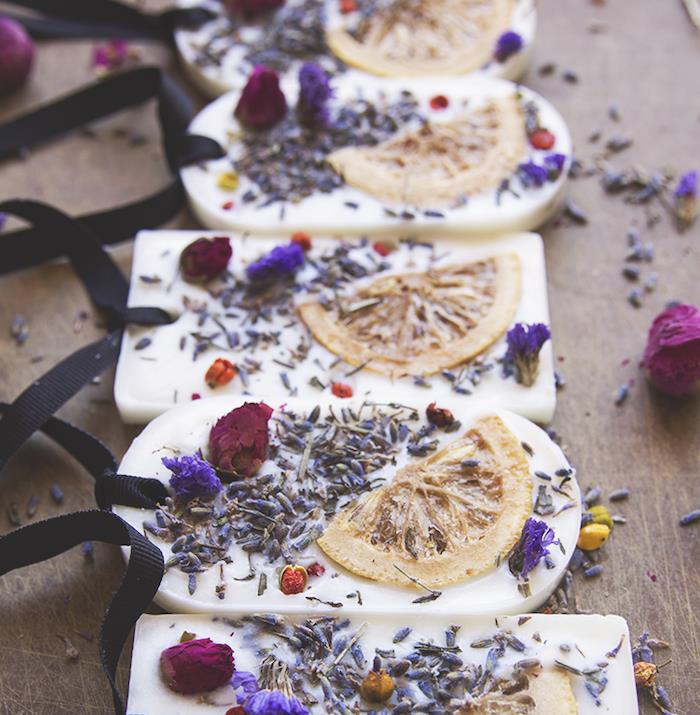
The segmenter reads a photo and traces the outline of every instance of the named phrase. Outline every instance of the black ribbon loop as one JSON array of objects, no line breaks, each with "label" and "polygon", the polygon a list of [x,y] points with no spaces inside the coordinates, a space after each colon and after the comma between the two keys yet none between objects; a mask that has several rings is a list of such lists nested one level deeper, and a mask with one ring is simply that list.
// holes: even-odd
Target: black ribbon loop
[{"label": "black ribbon loop", "polygon": [[[157,67],[143,67],[115,75],[70,94],[0,126],[0,159],[14,156],[22,150],[40,145],[96,120],[157,97],[163,145],[173,179],[168,186],[147,198],[108,210],[79,217],[80,223],[95,234],[103,244],[113,244],[133,237],[138,230],[158,226],[173,217],[184,206],[185,196],[177,170],[189,164],[221,157],[224,153],[217,142],[208,137],[188,134],[187,129],[193,115],[192,104],[183,89]],[[0,275],[36,265],[64,255],[56,243],[53,230],[37,226],[0,235]]]},{"label": "black ribbon loop", "polygon": [[117,545],[130,547],[130,555],[124,576],[107,609],[100,631],[100,658],[111,687],[116,715],[125,715],[125,705],[116,683],[116,671],[120,655],[129,633],[155,596],[162,580],[164,565],[162,551],[118,516],[108,511],[92,510],[60,516],[22,527],[0,538],[0,576],[14,570],[54,557],[85,541],[94,540]]},{"label": "black ribbon loop", "polygon": [[168,496],[168,492],[165,486],[157,479],[119,474],[106,470],[95,479],[95,496],[97,504],[101,509],[110,510],[114,504],[146,509],[156,509],[158,505],[163,503]]},{"label": "black ribbon loop", "polygon": [[155,14],[144,13],[136,7],[111,0],[7,0],[8,3],[40,13],[44,17],[11,16],[22,24],[30,35],[37,39],[84,38],[156,40],[167,43],[172,43],[174,31],[179,27],[196,27],[213,18],[214,14],[204,7],[174,8]]}]

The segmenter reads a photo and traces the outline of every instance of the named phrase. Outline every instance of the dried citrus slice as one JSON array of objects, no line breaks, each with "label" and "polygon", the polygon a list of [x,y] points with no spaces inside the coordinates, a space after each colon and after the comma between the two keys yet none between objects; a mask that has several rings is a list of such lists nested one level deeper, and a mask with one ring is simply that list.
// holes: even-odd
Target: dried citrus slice
[{"label": "dried citrus slice", "polygon": [[481,419],[463,436],[428,458],[409,464],[398,471],[392,482],[368,494],[335,516],[317,542],[326,554],[353,573],[384,583],[407,585],[412,583],[405,573],[431,588],[459,582],[493,568],[497,559],[509,552],[520,536],[524,522],[530,513],[532,487],[528,464],[522,446],[498,416],[488,416]]},{"label": "dried citrus slice", "polygon": [[514,95],[491,99],[483,105],[464,112],[454,119],[426,123],[421,127],[401,131],[389,139],[374,146],[347,147],[328,154],[327,160],[346,183],[367,193],[376,199],[426,208],[453,205],[471,194],[497,189],[502,180],[514,172],[526,152],[524,116],[519,102]]},{"label": "dried citrus slice", "polygon": [[384,4],[359,21],[352,29],[345,26],[328,30],[327,41],[332,51],[346,63],[375,74],[386,76],[411,76],[466,73],[478,69],[491,59],[498,36],[509,26],[514,0],[399,0]]},{"label": "dried citrus slice", "polygon": [[306,303],[299,306],[300,315],[318,341],[347,362],[393,377],[405,375],[430,375],[455,366],[481,353],[497,340],[512,322],[521,294],[520,258],[515,254],[505,254],[478,261],[452,265],[424,272],[392,274],[376,278],[351,294],[339,298],[334,304]]},{"label": "dried citrus slice", "polygon": [[561,671],[545,670],[528,677],[527,688],[513,694],[506,694],[497,688],[493,691],[481,697],[474,704],[457,711],[462,715],[577,715],[578,709],[576,700],[572,690],[569,676]]}]

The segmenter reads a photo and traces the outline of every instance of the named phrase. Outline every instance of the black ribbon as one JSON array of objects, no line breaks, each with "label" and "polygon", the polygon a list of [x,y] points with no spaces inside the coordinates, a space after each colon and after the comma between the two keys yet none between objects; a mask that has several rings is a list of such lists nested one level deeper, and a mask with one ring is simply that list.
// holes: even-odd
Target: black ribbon
[{"label": "black ribbon", "polygon": [[[113,244],[133,237],[138,230],[159,226],[174,216],[185,204],[185,195],[178,172],[182,166],[220,157],[224,154],[218,143],[210,138],[186,133],[194,112],[191,102],[180,86],[157,67],[144,67],[114,75],[61,98],[0,126],[0,159],[16,156],[23,151],[42,144],[96,120],[156,97],[164,150],[173,178],[167,186],[147,198],[111,209],[78,217],[82,224],[93,231],[103,244]],[[52,229],[44,226],[5,233],[0,238],[0,275],[39,264],[64,255]]]},{"label": "black ribbon", "polygon": [[14,14],[10,16],[22,24],[30,35],[38,39],[80,38],[127,39],[157,40],[167,43],[172,42],[174,31],[179,27],[196,27],[212,19],[215,15],[204,7],[174,8],[155,14],[146,13],[133,6],[110,0],[6,0],[7,3],[40,13],[40,17]]}]

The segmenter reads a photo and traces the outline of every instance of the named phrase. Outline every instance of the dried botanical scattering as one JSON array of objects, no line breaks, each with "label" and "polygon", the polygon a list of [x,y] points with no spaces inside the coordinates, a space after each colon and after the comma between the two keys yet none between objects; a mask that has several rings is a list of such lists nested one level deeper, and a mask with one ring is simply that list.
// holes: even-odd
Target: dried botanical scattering
[{"label": "dried botanical scattering", "polygon": [[[250,90],[228,92],[205,108],[190,125],[193,132],[215,138],[226,150],[225,157],[181,170],[192,207],[205,226],[270,232],[284,228],[291,232],[342,231],[362,232],[399,226],[423,232],[439,227],[471,233],[529,229],[543,223],[563,202],[572,152],[570,134],[561,116],[545,99],[526,88],[504,80],[444,77],[439,80],[358,78],[356,74],[329,78],[320,66],[308,63],[279,85],[290,111],[277,113],[274,125],[253,127],[241,120],[240,107]],[[229,172],[238,176],[237,188],[220,187],[221,176]],[[274,98],[261,99],[266,118]],[[256,83],[257,68],[248,83]]]},{"label": "dried botanical scattering", "polygon": [[[615,616],[543,616],[483,618],[464,616],[431,615],[421,619],[398,640],[394,636],[406,630],[406,615],[395,611],[380,614],[287,616],[274,613],[243,614],[234,612],[225,617],[181,615],[143,616],[136,627],[128,705],[130,711],[161,715],[177,712],[183,715],[246,713],[346,714],[364,712],[395,714],[419,713],[475,715],[631,715],[637,711],[629,633],[625,620]],[[158,673],[158,654],[172,646],[183,629],[230,647],[235,654],[235,671],[229,685],[201,695],[181,695],[170,690]]]},{"label": "dried botanical scattering", "polygon": [[234,235],[227,237],[234,254],[216,278],[194,284],[181,275],[178,259],[181,250],[202,240],[199,232],[142,232],[136,240],[129,305],[160,307],[177,318],[172,324],[150,328],[130,327],[123,341],[115,388],[116,402],[125,421],[144,422],[178,403],[189,402],[193,396],[251,393],[259,397],[289,395],[313,400],[332,395],[341,400],[396,388],[404,399],[442,407],[442,398],[459,396],[466,404],[480,398],[544,424],[551,419],[556,401],[551,340],[538,345],[539,352],[513,356],[527,360],[529,381],[517,381],[506,336],[519,326],[542,325],[548,322],[546,282],[541,238],[528,233],[459,243],[442,234],[425,241],[399,233],[340,240],[299,233],[275,239]]},{"label": "dried botanical scattering", "polygon": [[[334,73],[346,72],[345,62],[376,74],[406,76],[477,73],[517,80],[527,67],[536,28],[536,8],[533,0],[408,0],[299,0],[252,2],[205,0],[202,4],[214,15],[212,20],[196,29],[179,28],[175,35],[178,50],[192,79],[211,97],[245,84],[245,77],[255,65],[264,64],[283,75],[295,73],[304,61],[318,62]],[[518,36],[517,46],[500,38],[508,33]]]},{"label": "dried botanical scattering", "polygon": [[[428,420],[427,403],[392,402],[389,392],[381,402],[359,397],[312,402],[287,397],[268,406],[249,398],[223,397],[198,400],[171,410],[152,422],[135,441],[120,466],[120,472],[157,478],[175,491],[155,512],[119,506],[117,512],[162,548],[167,568],[157,601],[166,608],[200,612],[281,608],[287,612],[367,611],[390,602],[427,612],[466,607],[476,614],[536,609],[557,585],[574,550],[580,523],[580,498],[572,471],[559,449],[540,428],[515,414],[464,408],[455,397],[440,404],[454,419],[442,428]],[[535,518],[553,532],[557,548],[544,538],[537,554],[529,545],[526,555],[528,590],[522,588],[523,573],[514,573],[508,556],[520,540],[526,518]],[[254,470],[250,470],[250,441],[235,436],[242,430],[260,442],[260,425],[252,426],[254,409],[268,417],[266,453],[256,452]],[[545,487],[550,510],[542,514],[538,473],[567,473],[567,481]],[[221,449],[227,450],[225,469],[221,465]]]}]

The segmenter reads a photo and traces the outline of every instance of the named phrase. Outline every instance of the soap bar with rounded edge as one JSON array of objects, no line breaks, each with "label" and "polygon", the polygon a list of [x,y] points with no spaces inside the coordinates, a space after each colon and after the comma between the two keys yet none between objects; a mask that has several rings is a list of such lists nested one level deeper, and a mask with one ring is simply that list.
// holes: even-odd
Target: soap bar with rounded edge
[{"label": "soap bar with rounded edge", "polygon": [[[426,416],[428,401],[403,400],[389,389],[383,396],[337,402],[300,400],[281,396],[267,402],[274,410],[268,426],[271,453],[255,476],[239,477],[217,497],[214,513],[209,506],[171,528],[171,515],[182,513],[183,505],[169,505],[163,514],[122,506],[114,510],[140,531],[145,527],[169,564],[156,601],[170,611],[226,614],[232,611],[305,613],[312,605],[315,613],[360,612],[420,614],[454,612],[477,614],[519,613],[537,609],[559,584],[574,549],[579,530],[581,509],[579,490],[571,468],[559,447],[539,427],[515,414],[485,406],[466,408],[459,400],[445,399],[439,406],[450,411],[455,421],[448,429],[431,427]],[[529,574],[529,588],[509,570],[508,553],[491,552],[492,565],[469,579],[462,570],[472,564],[466,557],[456,565],[458,580],[431,588],[374,581],[345,569],[315,543],[332,517],[348,509],[358,499],[424,465],[428,459],[430,485],[414,496],[412,512],[390,510],[378,516],[377,527],[388,539],[390,525],[396,533],[413,531],[413,539],[390,540],[382,558],[390,565],[394,560],[408,576],[432,582],[430,563],[441,563],[468,542],[481,554],[496,543],[507,552],[518,540],[527,514],[549,525],[560,545],[549,545],[549,560],[540,560]],[[119,473],[156,478],[167,484],[171,474],[161,462],[164,457],[197,455],[214,459],[209,449],[209,432],[219,418],[256,397],[229,396],[198,401],[172,409],[149,424],[134,441],[119,466]],[[280,591],[280,570],[288,561],[306,567],[321,563],[323,573],[311,570],[305,592],[289,595]],[[447,462],[440,452],[466,434],[493,449],[492,456],[474,455],[456,463]],[[507,438],[499,439],[479,422],[487,416],[502,422]],[[194,521],[198,524],[197,545],[185,536]],[[210,513],[223,520],[212,526]],[[505,490],[515,476],[519,485]],[[521,484],[529,483],[522,498]],[[536,474],[550,474],[551,482]],[[423,529],[432,523],[428,537]]]},{"label": "soap bar with rounded edge", "polygon": [[[479,78],[388,79],[340,77],[333,80],[334,96],[330,102],[331,127],[300,131],[294,115],[299,83],[293,78],[282,83],[289,109],[286,118],[268,130],[245,130],[233,116],[240,92],[229,92],[205,107],[189,126],[192,132],[214,138],[227,150],[227,156],[180,170],[192,209],[203,224],[211,228],[277,233],[281,230],[356,233],[398,229],[427,234],[439,229],[466,234],[491,234],[531,229],[543,223],[562,206],[573,147],[565,121],[551,104],[531,90],[503,80]],[[221,187],[221,176],[233,168],[239,177],[237,188]],[[538,127],[547,131],[534,138]]]},{"label": "soap bar with rounded edge", "polygon": [[[426,703],[433,688],[446,684],[456,703],[465,702],[463,682],[479,701],[481,679],[472,677],[476,668],[483,668],[499,645],[504,643],[503,654],[495,660],[494,676],[509,681],[520,672],[526,675],[526,688],[503,702],[521,701],[521,712],[536,715],[638,715],[628,625],[620,616],[557,615],[505,616],[487,619],[458,613],[429,615],[410,620],[403,614],[353,614],[348,620],[341,611],[325,622],[317,622],[312,611],[305,616],[285,617],[270,613],[255,620],[235,613],[225,620],[209,615],[144,615],[136,625],[127,712],[154,715],[222,715],[246,698],[242,690],[227,685],[208,693],[181,695],[170,690],[160,675],[160,652],[178,643],[184,632],[232,647],[237,671],[260,677],[261,661],[268,653],[289,666],[290,676],[304,688],[294,694],[307,702],[310,715],[328,712],[326,698],[331,699],[330,712],[341,713],[359,701],[362,710],[384,707],[388,713],[402,701]],[[380,666],[389,672],[406,672],[392,677],[396,689],[384,706],[361,701],[356,684],[343,691],[339,688],[339,670],[329,672],[329,666],[337,661],[342,670],[360,682],[370,670],[377,649],[381,652]],[[305,638],[300,657],[292,635],[316,624],[333,642],[327,649]],[[329,676],[330,688],[325,695],[312,675],[314,663]],[[518,671],[514,664],[538,660],[542,666]],[[580,672],[591,669],[589,676],[577,675],[558,666],[556,660]],[[435,659],[441,667],[428,668],[421,678],[421,663]],[[586,684],[596,691],[600,689],[599,706]],[[354,651],[344,649],[358,633]],[[407,657],[412,664],[408,669],[402,663]],[[536,707],[530,705],[528,696],[534,699]],[[340,706],[335,699],[344,696]]]},{"label": "soap bar with rounded edge", "polygon": [[[180,4],[204,6],[214,14],[214,19],[196,29],[179,28],[175,33],[176,44],[186,73],[207,96],[215,97],[232,89],[241,89],[254,65],[262,64],[274,66],[286,74],[295,74],[303,62],[314,61],[329,69],[341,72],[352,71],[330,50],[323,37],[325,27],[332,31],[357,25],[361,12],[341,13],[341,0],[288,0],[281,9],[264,15],[260,19],[246,22],[240,15],[226,13],[223,2],[216,0],[180,0]],[[462,22],[463,33],[451,33],[452,41],[465,48],[463,66],[447,66],[449,44],[438,34],[437,38],[439,55],[445,58],[441,64],[424,67],[423,74],[464,74],[470,72],[513,80],[519,79],[528,67],[536,32],[537,14],[534,0],[480,0],[465,3],[466,20],[473,16],[473,22]],[[521,48],[499,61],[494,57],[497,38],[505,32],[515,32],[522,40]],[[407,73],[403,62],[394,72],[414,75],[419,68],[413,66]],[[448,6],[445,16],[453,16]],[[364,62],[363,68],[373,69]],[[357,6],[361,11],[362,1]]]},{"label": "soap bar with rounded edge", "polygon": [[[519,413],[542,424],[551,421],[556,401],[551,340],[543,345],[536,382],[528,388],[505,374],[500,361],[506,351],[505,330],[517,323],[549,323],[543,249],[539,235],[524,234],[461,242],[445,240],[437,235],[419,242],[396,233],[342,240],[311,236],[312,246],[292,284],[280,281],[265,293],[250,285],[245,268],[277,246],[289,245],[289,238],[256,238],[231,235],[233,257],[228,264],[231,277],[204,284],[185,283],[178,269],[180,253],[189,244],[207,233],[159,231],[139,233],[135,243],[129,306],[159,306],[178,318],[174,324],[152,328],[130,326],[124,337],[115,382],[115,400],[124,421],[144,423],[174,405],[189,402],[193,396],[252,393],[262,396],[288,394],[315,400],[331,395],[334,382],[349,386],[356,395],[372,394],[377,390],[392,390],[403,399],[437,401],[454,395],[467,405],[476,398]],[[326,341],[322,346],[297,311],[310,301],[340,301],[358,321],[358,330],[350,334],[362,348],[364,323],[376,314],[374,331],[400,359],[406,350],[398,346],[408,340],[408,348],[415,348],[414,334],[421,326],[419,295],[402,308],[406,295],[394,285],[391,300],[384,292],[382,303],[351,299],[354,293],[393,274],[412,274],[463,264],[480,264],[488,272],[492,257],[505,257],[516,273],[505,289],[510,296],[520,295],[514,310],[493,336],[495,341],[469,361],[452,360],[455,332],[442,334],[445,362],[439,367],[410,363],[406,377],[377,372],[349,345]],[[209,388],[206,377],[209,368],[219,357],[235,364],[237,373],[229,383]],[[319,338],[324,339],[325,321],[306,315]],[[440,291],[448,311],[453,309],[448,286]],[[431,286],[426,286],[424,300],[432,302]],[[338,319],[334,312],[324,313],[319,317]],[[373,337],[371,344],[375,350],[383,349]],[[481,295],[489,304],[492,297]]]}]

